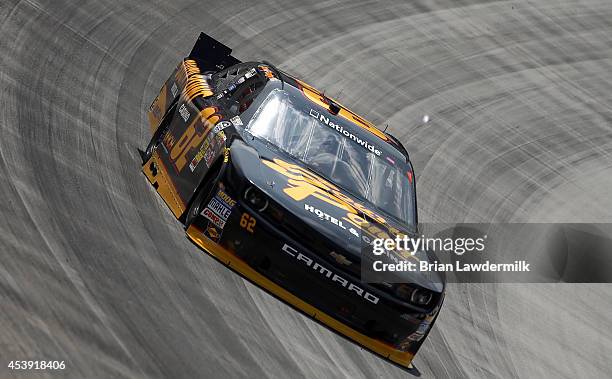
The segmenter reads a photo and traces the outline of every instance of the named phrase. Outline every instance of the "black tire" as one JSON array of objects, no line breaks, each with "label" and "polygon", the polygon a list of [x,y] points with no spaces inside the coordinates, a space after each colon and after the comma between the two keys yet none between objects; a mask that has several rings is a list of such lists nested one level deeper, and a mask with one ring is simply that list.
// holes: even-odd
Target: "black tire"
[{"label": "black tire", "polygon": [[199,214],[203,208],[206,199],[204,198],[209,196],[204,191],[200,191],[192,203],[185,216],[185,228],[189,227],[191,224]]},{"label": "black tire", "polygon": [[174,101],[166,113],[161,121],[159,126],[154,133],[148,145],[144,152],[143,157],[143,164],[147,162],[151,157],[156,148],[162,140],[164,136],[167,131],[176,109],[177,100]]},{"label": "black tire", "polygon": [[210,170],[202,181],[203,183],[197,191],[187,211],[184,216],[184,224],[186,229],[191,224],[200,213],[204,207],[213,196],[213,189],[215,189],[220,178],[222,164],[222,160],[218,160],[211,168]]}]

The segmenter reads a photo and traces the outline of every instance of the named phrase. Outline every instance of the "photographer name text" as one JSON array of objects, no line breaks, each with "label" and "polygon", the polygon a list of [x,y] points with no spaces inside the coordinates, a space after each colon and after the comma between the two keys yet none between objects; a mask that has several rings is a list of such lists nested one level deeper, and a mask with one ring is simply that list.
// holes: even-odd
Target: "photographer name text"
[{"label": "photographer name text", "polygon": [[373,262],[373,270],[377,272],[429,272],[433,271],[456,272],[526,272],[530,271],[530,264],[523,260],[518,260],[511,263],[493,263],[488,260],[482,263],[464,263],[457,261],[453,263],[441,263],[436,261],[432,262],[424,261],[415,262],[409,261],[402,261],[395,263],[385,263],[381,261],[377,261]]}]

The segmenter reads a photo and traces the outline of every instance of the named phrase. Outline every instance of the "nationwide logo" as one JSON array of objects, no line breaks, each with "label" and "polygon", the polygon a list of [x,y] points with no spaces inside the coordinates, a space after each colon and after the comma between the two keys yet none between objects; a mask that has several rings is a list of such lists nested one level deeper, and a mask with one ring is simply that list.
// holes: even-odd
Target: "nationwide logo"
[{"label": "nationwide logo", "polygon": [[378,303],[379,299],[378,297],[366,291],[354,284],[334,273],[330,270],[313,261],[312,259],[304,255],[291,246],[285,243],[282,248],[282,251],[308,267],[312,268],[316,272],[357,295],[374,304]]},{"label": "nationwide logo", "polygon": [[382,154],[381,150],[380,150],[370,143],[362,138],[347,130],[341,125],[335,123],[327,117],[322,114],[314,109],[310,109],[310,116],[318,120],[331,128],[335,130],[339,133],[352,140],[366,149],[378,156]]}]

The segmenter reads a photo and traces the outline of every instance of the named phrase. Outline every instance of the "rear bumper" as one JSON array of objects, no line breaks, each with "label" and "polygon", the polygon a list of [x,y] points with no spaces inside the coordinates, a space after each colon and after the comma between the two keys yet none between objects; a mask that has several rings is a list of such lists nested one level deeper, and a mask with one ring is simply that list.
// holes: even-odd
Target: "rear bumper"
[{"label": "rear bumper", "polygon": [[[216,228],[211,235],[209,222],[201,215],[186,231],[188,238],[205,251],[252,282],[311,317],[362,346],[399,365],[408,367],[424,339],[422,335],[427,332],[437,313],[423,314],[399,308],[387,298],[372,290],[370,286],[351,279],[302,246],[298,241],[294,241],[257,213],[238,201],[222,229]],[[240,225],[240,220],[245,213],[256,221],[252,233]],[[347,283],[332,280],[334,272],[346,278]],[[363,290],[361,294],[353,287],[349,289],[351,283]],[[373,291],[369,298],[362,295],[368,291]],[[415,339],[415,332],[420,333],[421,338]]]}]

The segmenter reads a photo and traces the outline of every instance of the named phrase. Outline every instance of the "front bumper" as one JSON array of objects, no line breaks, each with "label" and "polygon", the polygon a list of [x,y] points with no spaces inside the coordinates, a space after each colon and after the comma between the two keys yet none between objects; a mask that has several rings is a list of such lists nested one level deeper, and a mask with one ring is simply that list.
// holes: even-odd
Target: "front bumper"
[{"label": "front bumper", "polygon": [[[372,292],[378,300],[374,303],[356,291],[348,289],[349,285],[334,281],[320,272],[340,273],[317,255],[310,252],[298,241],[293,240],[267,220],[244,204],[238,201],[233,208],[223,228],[214,227],[211,234],[212,223],[200,216],[186,231],[188,238],[205,251],[246,278],[304,313],[364,347],[399,365],[408,367],[422,342],[437,313],[416,313],[403,309],[398,309],[397,304],[377,293]],[[287,254],[286,244],[291,247],[293,255]],[[246,228],[252,219],[256,220],[252,228]],[[301,261],[295,259],[299,251]],[[366,289],[362,283],[354,282],[358,285]]]}]

